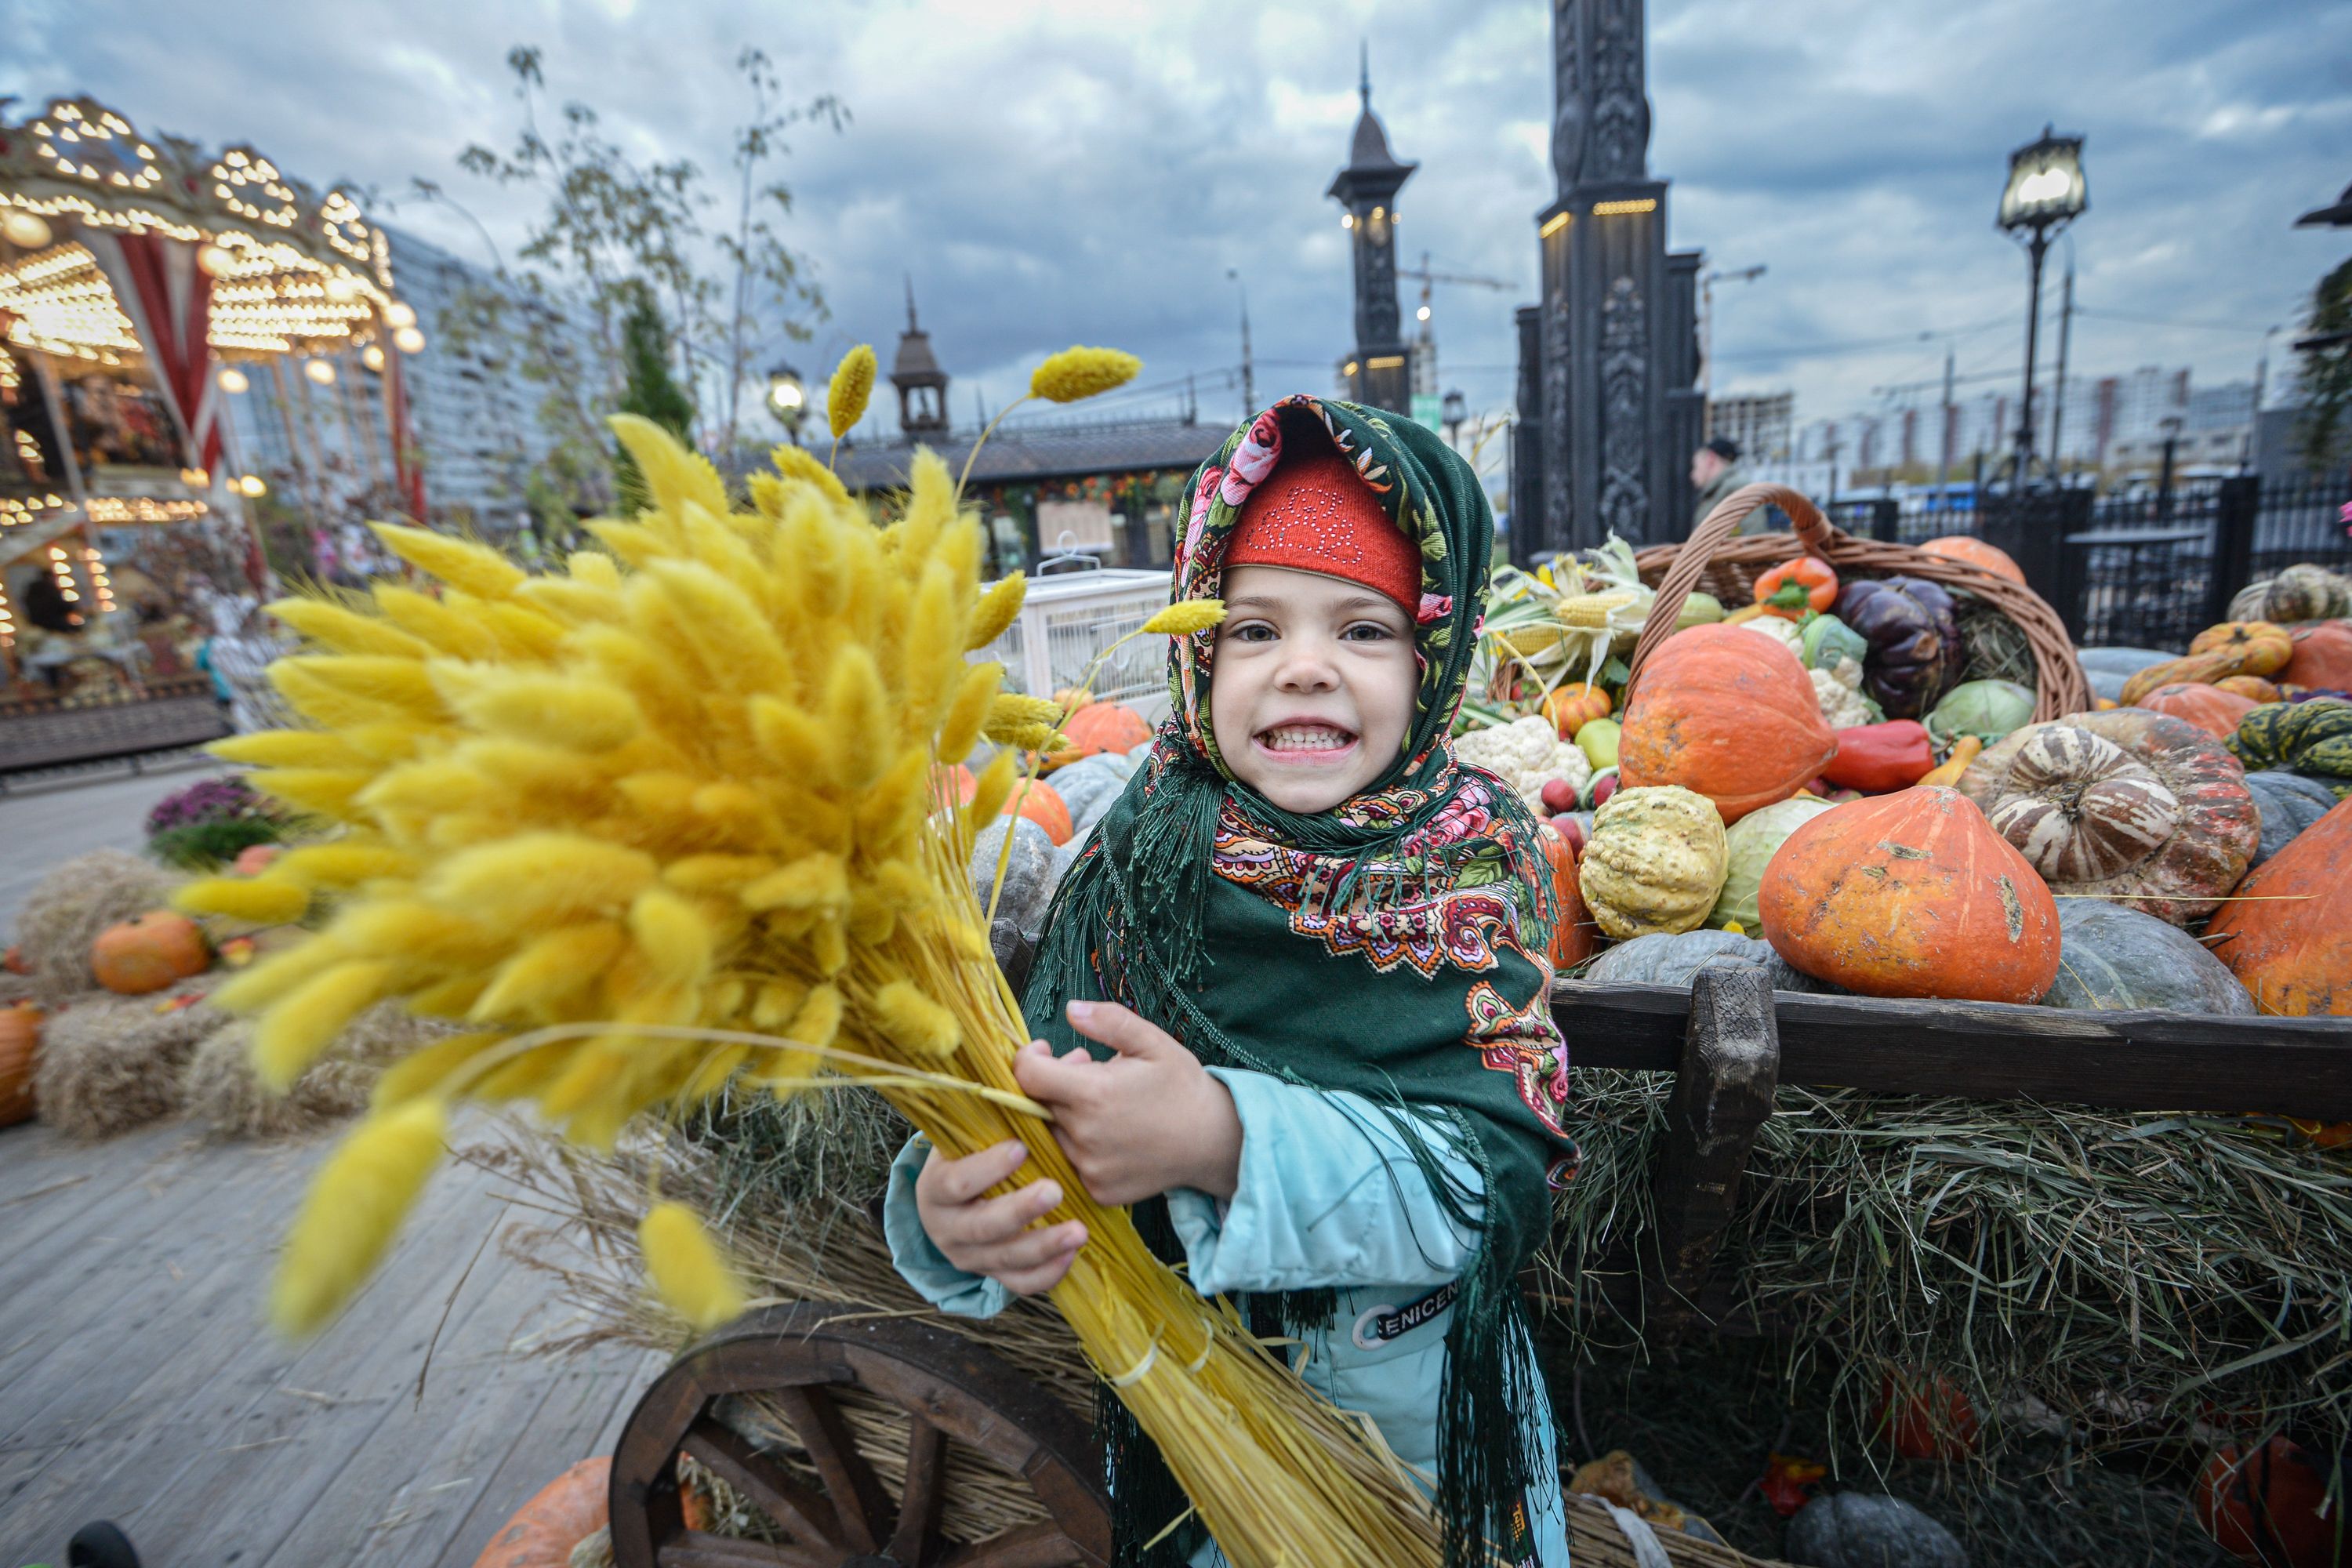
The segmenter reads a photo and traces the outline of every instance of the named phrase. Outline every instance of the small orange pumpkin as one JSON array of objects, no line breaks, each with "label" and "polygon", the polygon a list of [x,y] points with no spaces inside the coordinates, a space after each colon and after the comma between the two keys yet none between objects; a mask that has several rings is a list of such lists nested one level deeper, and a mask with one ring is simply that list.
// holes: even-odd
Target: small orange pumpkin
[{"label": "small orange pumpkin", "polygon": [[2340,802],[2243,879],[2210,923],[2205,942],[2239,979],[2264,1014],[2293,1016],[2352,1015],[2352,879],[2342,869],[2352,854],[2352,798]]},{"label": "small orange pumpkin", "polygon": [[1538,828],[1538,838],[1549,865],[1555,906],[1556,921],[1548,954],[1556,973],[1563,973],[1594,955],[1601,934],[1582,899],[1576,850],[1562,833],[1547,822]]},{"label": "small orange pumpkin", "polygon": [[937,781],[940,790],[949,801],[957,805],[970,805],[977,790],[976,776],[967,765],[958,763],[938,770],[945,777]]},{"label": "small orange pumpkin", "polygon": [[2024,574],[2013,558],[1999,548],[1969,535],[1948,535],[1930,541],[1920,547],[1924,552],[1963,563],[2006,578],[2021,585],[2026,583]]},{"label": "small orange pumpkin", "polygon": [[1074,835],[1074,824],[1066,805],[1060,794],[1052,786],[1042,782],[1030,782],[1025,786],[1017,783],[1001,811],[1011,816],[1018,804],[1018,815],[1040,825],[1055,846],[1066,845]]},{"label": "small orange pumpkin", "polygon": [[282,846],[272,844],[255,844],[247,847],[239,852],[232,863],[231,871],[239,876],[256,876],[265,870],[284,852]]},{"label": "small orange pumpkin", "polygon": [[34,1084],[39,1051],[43,1010],[28,1001],[0,1010],[0,1126],[13,1125],[30,1118],[35,1112]]},{"label": "small orange pumpkin", "polygon": [[2252,675],[2238,675],[2225,678],[2213,683],[2215,689],[2245,697],[2257,705],[2279,701],[2284,696],[2279,686],[2263,677]]},{"label": "small orange pumpkin", "polygon": [[2289,635],[2293,656],[2278,673],[2280,680],[2309,689],[2336,690],[2352,689],[2352,622],[2331,620],[2296,627]]},{"label": "small orange pumpkin", "polygon": [[609,1523],[610,1457],[581,1460],[536,1493],[503,1526],[478,1557],[473,1568],[564,1568],[577,1544]]},{"label": "small orange pumpkin", "polygon": [[2189,654],[2227,653],[2237,657],[2239,666],[2231,673],[2268,676],[2282,670],[2292,658],[2294,647],[2285,628],[2265,621],[2231,621],[2216,625],[2200,633],[2190,643]]},{"label": "small orange pumpkin", "polygon": [[1805,973],[1867,995],[2033,1003],[2046,994],[2059,973],[2060,931],[2054,900],[2042,878],[1967,796],[1951,788],[1924,785],[1842,804],[1799,825],[1767,863],[1758,899],[1764,936],[1785,960]]},{"label": "small orange pumpkin", "polygon": [[1064,724],[1061,731],[1070,746],[1049,753],[1044,761],[1043,771],[1051,771],[1091,755],[1111,751],[1123,753],[1153,739],[1150,728],[1131,708],[1117,703],[1089,702],[1075,710]]},{"label": "small orange pumpkin", "polygon": [[1837,751],[1837,740],[1822,715],[1811,679],[1785,645],[1732,626],[1714,623],[1680,631],[1655,648],[1626,703],[1618,756],[1622,788],[1678,784],[1711,800],[1726,826],[1767,805],[1787,799],[1822,773]]},{"label": "small orange pumpkin", "polygon": [[1583,724],[1596,719],[1608,717],[1614,710],[1614,700],[1606,689],[1586,682],[1570,682],[1557,688],[1545,698],[1542,707],[1543,716],[1551,722],[1562,740],[1571,740]]},{"label": "small orange pumpkin", "polygon": [[2215,685],[2184,682],[2164,686],[2140,698],[2136,705],[2187,721],[2218,738],[2225,739],[2234,734],[2243,715],[2258,705],[2252,698]]},{"label": "small orange pumpkin", "polygon": [[94,976],[106,990],[124,994],[143,994],[157,991],[209,968],[211,959],[201,928],[193,921],[174,911],[157,909],[107,929],[92,942],[90,963]]}]

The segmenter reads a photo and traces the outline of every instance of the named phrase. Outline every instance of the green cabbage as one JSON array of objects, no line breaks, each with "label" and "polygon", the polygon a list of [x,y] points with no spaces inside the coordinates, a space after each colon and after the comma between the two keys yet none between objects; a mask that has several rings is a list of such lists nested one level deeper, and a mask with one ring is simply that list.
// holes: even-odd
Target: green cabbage
[{"label": "green cabbage", "polygon": [[1717,929],[1734,921],[1751,938],[1761,934],[1758,899],[1766,867],[1781,844],[1803,823],[1831,808],[1831,802],[1801,796],[1762,807],[1744,816],[1726,831],[1727,877],[1706,924]]},{"label": "green cabbage", "polygon": [[1706,593],[1694,590],[1688,594],[1677,617],[1677,629],[1686,629],[1696,625],[1717,623],[1723,620],[1726,613],[1719,600]]},{"label": "green cabbage", "polygon": [[1979,679],[1963,683],[1946,694],[1926,719],[1926,725],[1939,747],[1948,747],[1963,734],[1974,734],[1990,746],[2031,721],[2036,693],[2017,682],[2000,679]]},{"label": "green cabbage", "polygon": [[1859,665],[1864,663],[1870,647],[1864,637],[1833,615],[1818,615],[1808,617],[1801,625],[1801,660],[1807,668],[1835,670],[1841,658],[1852,658]]}]

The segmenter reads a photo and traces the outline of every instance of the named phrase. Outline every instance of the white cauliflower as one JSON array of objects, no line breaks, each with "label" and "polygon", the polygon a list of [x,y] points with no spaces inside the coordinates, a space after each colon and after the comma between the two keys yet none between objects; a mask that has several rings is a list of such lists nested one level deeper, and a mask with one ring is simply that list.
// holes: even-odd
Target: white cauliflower
[{"label": "white cauliflower", "polygon": [[1469,731],[1454,742],[1458,759],[1494,773],[1524,800],[1532,811],[1542,812],[1541,791],[1547,782],[1559,777],[1580,792],[1591,776],[1591,763],[1578,747],[1559,740],[1549,720],[1532,715],[1504,725]]},{"label": "white cauliflower", "polygon": [[1815,668],[1809,670],[1819,709],[1832,730],[1879,723],[1883,715],[1874,703],[1859,690],[1864,670],[1858,661],[1848,657],[1839,658],[1833,669]]},{"label": "white cauliflower", "polygon": [[1782,645],[1803,664],[1802,633],[1797,623],[1785,618],[1766,615],[1739,623],[1742,628],[1770,638]]}]

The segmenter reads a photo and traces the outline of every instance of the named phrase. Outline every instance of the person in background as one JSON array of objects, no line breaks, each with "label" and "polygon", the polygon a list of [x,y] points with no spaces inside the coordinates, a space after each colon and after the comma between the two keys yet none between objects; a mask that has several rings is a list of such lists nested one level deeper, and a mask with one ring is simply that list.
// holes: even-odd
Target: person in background
[{"label": "person in background", "polygon": [[[1696,494],[1692,526],[1694,531],[1721,501],[1751,479],[1740,463],[1741,451],[1737,443],[1725,437],[1712,437],[1693,454],[1689,475]],[[1753,515],[1734,532],[1744,532],[1756,519]]]}]

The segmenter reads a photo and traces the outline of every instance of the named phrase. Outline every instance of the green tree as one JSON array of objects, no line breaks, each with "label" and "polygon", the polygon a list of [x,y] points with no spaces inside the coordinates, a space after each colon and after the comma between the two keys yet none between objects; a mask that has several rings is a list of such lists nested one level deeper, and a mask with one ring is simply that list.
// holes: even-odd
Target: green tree
[{"label": "green tree", "polygon": [[[685,441],[690,441],[697,411],[695,402],[671,374],[669,332],[649,289],[639,286],[634,290],[635,300],[623,318],[621,350],[624,386],[616,404],[616,410],[646,417]],[[634,461],[615,442],[613,459],[623,514],[633,516],[652,499]]]},{"label": "green tree", "polygon": [[2323,278],[2315,289],[2305,324],[2307,346],[2300,348],[2300,380],[2307,405],[2298,432],[2305,462],[2315,471],[2338,466],[2346,456],[2347,421],[2352,421],[2352,260],[2346,260]]}]

